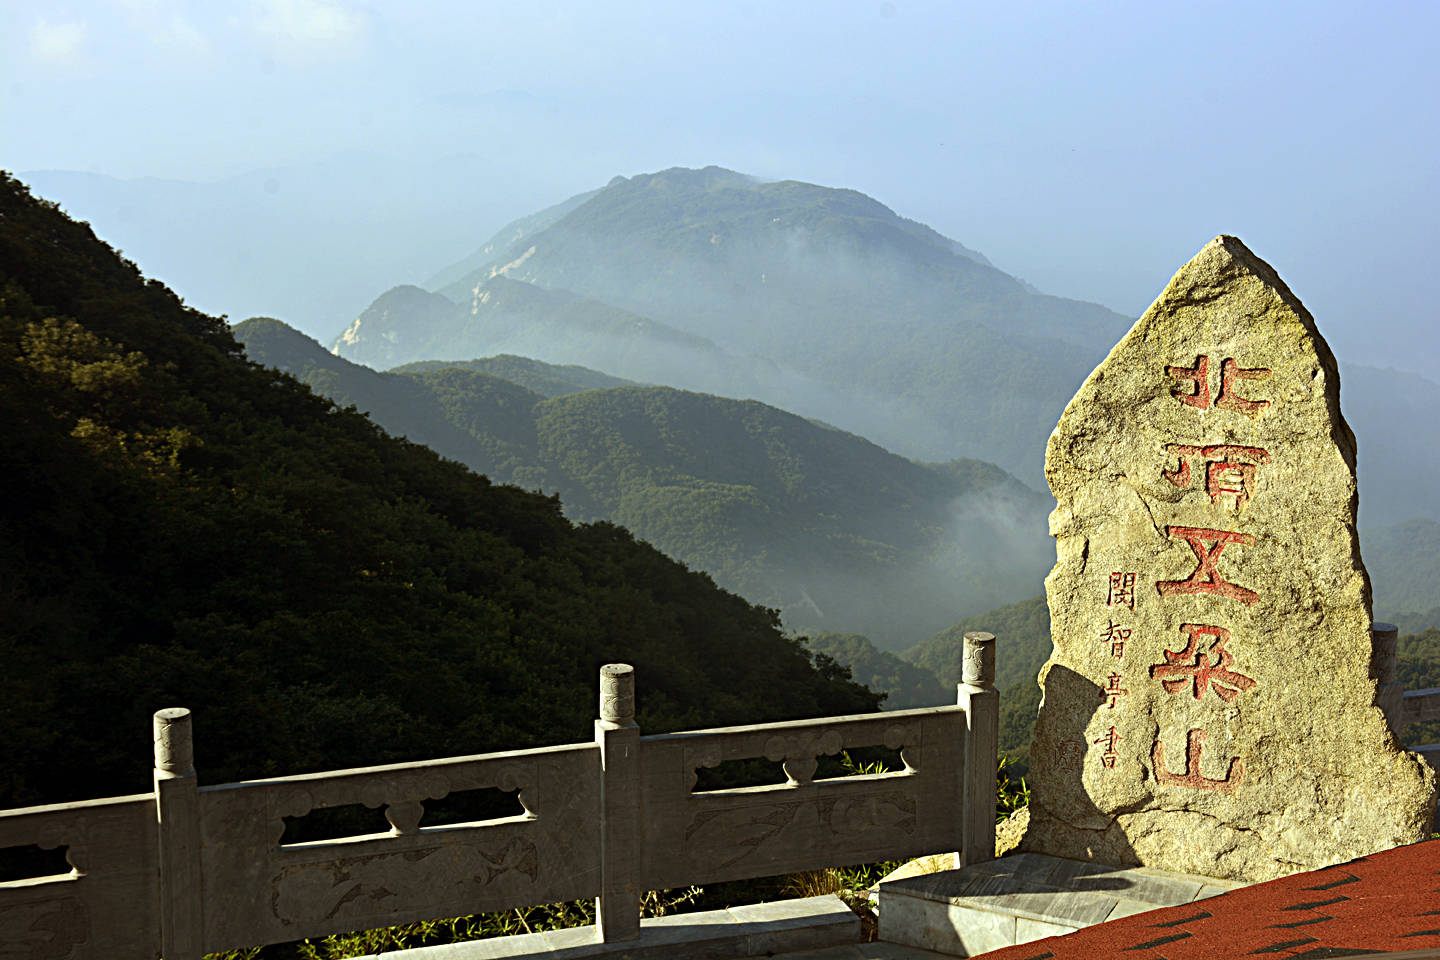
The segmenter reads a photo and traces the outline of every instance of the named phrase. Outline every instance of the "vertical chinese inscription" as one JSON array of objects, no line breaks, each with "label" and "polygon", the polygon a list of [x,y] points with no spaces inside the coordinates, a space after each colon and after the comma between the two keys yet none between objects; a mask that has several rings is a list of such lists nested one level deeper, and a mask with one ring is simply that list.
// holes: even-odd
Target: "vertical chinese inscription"
[{"label": "vertical chinese inscription", "polygon": [[[1131,863],[1256,883],[1424,839],[1433,820],[1439,776],[1396,741],[1363,678],[1376,672],[1367,575],[1356,545],[1356,441],[1340,412],[1340,371],[1309,313],[1272,270],[1231,237],[1220,237],[1186,266],[1068,403],[1047,445],[1045,476],[1057,502],[1050,526],[1058,548],[1046,588],[1055,650],[1039,676],[1043,691],[1032,749],[1032,806],[1022,850],[1102,864]],[[1137,574],[1132,597],[1123,574]],[[1069,768],[1082,744],[1081,768]]]},{"label": "vertical chinese inscription", "polygon": [[[1123,607],[1133,611],[1135,603],[1135,590],[1138,574],[1133,571],[1116,571],[1109,574],[1109,586],[1106,604],[1107,608]],[[1126,644],[1132,635],[1132,629],[1108,617],[1099,639],[1106,647],[1109,657],[1123,661]],[[1110,710],[1115,710],[1130,693],[1129,689],[1120,686],[1124,679],[1121,673],[1113,669],[1107,678],[1108,686],[1102,693]],[[1112,725],[1108,737],[1093,741],[1097,744],[1104,743],[1106,748],[1100,758],[1103,769],[1114,769],[1119,755],[1114,746],[1121,739]]]},{"label": "vertical chinese inscription", "polygon": [[[1214,624],[1187,622],[1178,625],[1187,642],[1179,651],[1164,649],[1163,662],[1149,666],[1149,675],[1168,694],[1180,694],[1188,687],[1193,700],[1200,700],[1210,689],[1226,704],[1256,685],[1256,681],[1233,669],[1234,656],[1227,646],[1232,637],[1228,628]],[[1170,462],[1161,465],[1161,475],[1175,487],[1188,490],[1192,482],[1192,463],[1203,463],[1205,491],[1212,507],[1231,502],[1237,511],[1256,495],[1259,466],[1270,463],[1269,451],[1257,446],[1229,443],[1167,443],[1164,450]],[[1257,591],[1227,580],[1219,570],[1221,554],[1228,545],[1249,547],[1257,543],[1254,534],[1214,527],[1166,525],[1167,536],[1188,542],[1197,563],[1187,578],[1154,581],[1160,598],[1186,595],[1232,599],[1250,607],[1261,600]],[[1232,794],[1243,778],[1244,767],[1239,757],[1231,757],[1225,777],[1217,780],[1201,777],[1200,760],[1207,733],[1194,727],[1187,732],[1184,774],[1171,774],[1164,764],[1164,747],[1158,736],[1152,744],[1151,759],[1157,783]],[[1224,357],[1220,365],[1220,385],[1213,407],[1257,417],[1270,406],[1270,400],[1240,396],[1238,381],[1263,381],[1272,375],[1268,367],[1241,367],[1234,357]],[[1210,410],[1209,354],[1201,354],[1190,367],[1165,365],[1165,376],[1194,384],[1188,391],[1183,385],[1171,386],[1171,395],[1187,406]],[[1207,650],[1200,650],[1201,638],[1212,638]]]},{"label": "vertical chinese inscription", "polygon": [[1107,606],[1125,606],[1133,611],[1135,604],[1135,595],[1136,573],[1116,571],[1110,574]]}]

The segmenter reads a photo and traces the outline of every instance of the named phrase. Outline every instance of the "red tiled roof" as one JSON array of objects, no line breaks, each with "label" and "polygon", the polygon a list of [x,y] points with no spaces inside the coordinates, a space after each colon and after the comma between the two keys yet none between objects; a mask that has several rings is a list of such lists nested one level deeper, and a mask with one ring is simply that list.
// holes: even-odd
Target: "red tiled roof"
[{"label": "red tiled roof", "polygon": [[1365,953],[1440,950],[1440,840],[1430,840],[1384,851],[1332,866],[1245,887],[1193,903],[1151,911],[1091,926],[1064,936],[1051,937],[977,955],[985,960],[1233,960],[1314,960],[1354,956]]}]

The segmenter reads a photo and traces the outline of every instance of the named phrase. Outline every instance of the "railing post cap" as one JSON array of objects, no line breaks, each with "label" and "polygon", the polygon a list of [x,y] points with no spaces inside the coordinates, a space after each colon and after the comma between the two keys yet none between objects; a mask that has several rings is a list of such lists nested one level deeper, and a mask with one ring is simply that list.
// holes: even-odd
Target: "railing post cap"
[{"label": "railing post cap", "polygon": [[962,683],[966,686],[987,690],[993,688],[995,672],[995,635],[981,631],[971,631],[964,634]]},{"label": "railing post cap", "polygon": [[191,723],[191,710],[181,707],[169,707],[153,712],[154,749],[154,767],[157,772],[169,776],[193,776],[193,729]]},{"label": "railing post cap", "polygon": [[1389,634],[1393,633],[1398,634],[1398,626],[1390,623],[1375,621],[1372,626],[1372,632],[1376,634]]},{"label": "railing post cap", "polygon": [[600,667],[599,700],[600,719],[604,722],[625,725],[633,723],[635,712],[634,666],[621,663],[610,663]]}]

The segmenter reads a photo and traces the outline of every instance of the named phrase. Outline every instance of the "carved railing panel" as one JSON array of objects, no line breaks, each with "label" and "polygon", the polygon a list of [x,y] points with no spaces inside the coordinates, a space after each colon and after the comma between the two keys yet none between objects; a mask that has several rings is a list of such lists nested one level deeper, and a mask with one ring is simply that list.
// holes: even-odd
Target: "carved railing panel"
[{"label": "carved railing panel", "polygon": [[[598,896],[596,935],[608,941],[632,939],[639,934],[639,892],[952,850],[972,859],[992,857],[996,704],[992,686],[993,650],[968,658],[957,706],[744,726],[642,738],[634,719],[634,670],[623,663],[603,666],[595,742],[335,771],[201,787],[195,769],[190,710],[173,706],[154,712],[154,793],[0,812],[0,847],[65,847],[71,872],[0,883],[0,957],[33,960],[193,959],[207,953],[429,919]],[[282,845],[286,819],[354,803],[382,809],[389,832]],[[516,790],[523,814],[475,823],[426,825],[425,804],[456,792]],[[696,768],[759,757],[782,764],[787,783],[695,793]],[[891,773],[816,780],[818,758],[848,749],[882,746],[899,751],[904,769]],[[989,634],[966,634],[966,646],[994,644]]]},{"label": "carved railing panel", "polygon": [[1414,723],[1435,720],[1440,720],[1440,687],[1413,690],[1408,690],[1403,693],[1401,705],[1401,718],[1403,723]]},{"label": "carved railing panel", "polygon": [[[246,897],[207,900],[204,944],[208,951],[527,905],[593,897],[599,893],[599,751],[592,743],[226,784],[200,790],[203,871],[208,889],[251,891]],[[281,846],[284,818],[303,816],[315,809],[357,803],[384,808],[391,832]],[[424,825],[423,803],[455,792],[493,787],[519,791],[525,814],[472,824]]]},{"label": "carved railing panel", "polygon": [[[960,706],[695,731],[641,738],[641,805],[645,839],[641,846],[638,880],[646,890],[700,884],[959,849],[963,821],[955,799],[961,795],[966,717]],[[694,792],[697,768],[759,757],[783,763],[789,782],[770,786]],[[892,773],[814,780],[818,757],[870,745],[899,750],[906,769]]]},{"label": "carved railing panel", "polygon": [[35,845],[47,850],[67,846],[66,857],[72,869],[68,874],[0,882],[0,958],[22,960],[154,960],[160,949],[155,801],[152,794],[137,795],[0,811],[0,848]]}]

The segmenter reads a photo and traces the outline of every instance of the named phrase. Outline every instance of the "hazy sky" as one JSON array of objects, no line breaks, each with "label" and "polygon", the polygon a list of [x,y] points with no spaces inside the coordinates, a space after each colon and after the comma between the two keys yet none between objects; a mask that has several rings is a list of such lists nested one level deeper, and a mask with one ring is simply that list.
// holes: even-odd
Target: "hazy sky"
[{"label": "hazy sky", "polygon": [[[1437,227],[1440,220],[1440,3],[1063,3],[855,2],[355,3],[324,0],[237,0],[227,4],[131,0],[109,3],[9,0],[0,11],[0,164],[11,171],[67,170],[205,181],[309,163],[385,173],[395,182],[370,188],[393,208],[399,183],[411,182],[412,209],[396,241],[408,251],[345,295],[362,305],[394,283],[419,281],[477,246],[506,221],[622,175],[713,163],[756,175],[856,188],[966,244],[1049,293],[1095,301],[1137,316],[1177,268],[1218,232],[1234,233],[1274,265],[1310,308],[1342,358],[1428,371],[1439,357]],[[328,340],[346,317],[292,318],[296,325]],[[123,227],[92,220],[101,236],[125,249]],[[250,305],[202,302],[195,305],[240,319]],[[447,170],[451,204],[422,188]],[[361,224],[369,189],[353,195]],[[184,295],[186,276],[160,275]]]}]

